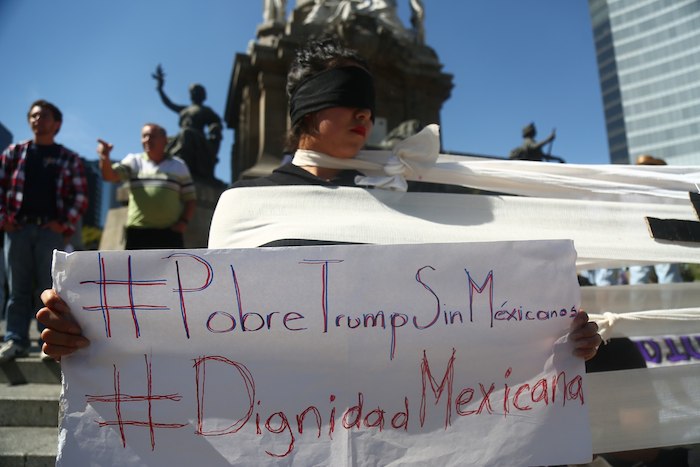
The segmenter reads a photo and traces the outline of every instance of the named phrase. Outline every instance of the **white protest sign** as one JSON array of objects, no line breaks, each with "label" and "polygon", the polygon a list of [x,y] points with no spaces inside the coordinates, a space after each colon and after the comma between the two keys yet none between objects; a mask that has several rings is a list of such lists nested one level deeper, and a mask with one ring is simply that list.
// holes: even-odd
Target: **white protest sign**
[{"label": "white protest sign", "polygon": [[572,241],[516,242],[379,246],[365,245],[227,250],[142,251],[55,253],[54,285],[70,306],[92,345],[63,360],[64,386],[58,465],[202,465],[349,465],[424,464],[437,461],[441,465],[537,465],[587,462],[592,458],[583,361],[572,356],[566,334],[580,302]]}]

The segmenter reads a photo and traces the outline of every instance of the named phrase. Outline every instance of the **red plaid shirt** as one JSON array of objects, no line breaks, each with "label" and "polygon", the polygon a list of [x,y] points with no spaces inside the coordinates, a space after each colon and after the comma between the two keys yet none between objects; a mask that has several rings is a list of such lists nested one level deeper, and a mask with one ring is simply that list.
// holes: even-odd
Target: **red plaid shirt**
[{"label": "red plaid shirt", "polygon": [[[56,183],[56,204],[58,220],[64,227],[64,233],[70,236],[75,230],[75,225],[86,210],[88,205],[87,190],[87,183],[82,162],[79,155],[60,145],[60,150],[58,158],[59,174]],[[0,156],[0,225],[9,220],[15,220],[22,204],[25,178],[25,167],[27,151],[32,141],[26,141],[21,143],[10,145]]]}]

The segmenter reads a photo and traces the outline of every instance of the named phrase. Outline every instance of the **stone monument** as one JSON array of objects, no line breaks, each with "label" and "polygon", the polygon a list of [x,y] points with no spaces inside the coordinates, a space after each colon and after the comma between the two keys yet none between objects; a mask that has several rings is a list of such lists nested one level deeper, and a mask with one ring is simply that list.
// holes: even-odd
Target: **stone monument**
[{"label": "stone monument", "polygon": [[[224,118],[228,126],[236,131],[231,153],[232,181],[268,174],[281,163],[284,153],[284,140],[289,124],[285,87],[287,70],[298,47],[310,39],[332,35],[345,45],[356,50],[368,61],[375,80],[377,98],[375,131],[399,129],[399,134],[415,130],[415,122],[440,123],[440,110],[452,90],[452,75],[445,73],[435,51],[426,44],[424,24],[425,11],[421,0],[407,0],[411,9],[411,27],[405,27],[397,14],[397,0],[298,0],[287,19],[280,8],[286,2],[266,0],[264,4],[263,21],[258,27],[256,40],[251,43],[247,52],[236,55]],[[378,148],[387,146],[386,134],[369,136]]]}]

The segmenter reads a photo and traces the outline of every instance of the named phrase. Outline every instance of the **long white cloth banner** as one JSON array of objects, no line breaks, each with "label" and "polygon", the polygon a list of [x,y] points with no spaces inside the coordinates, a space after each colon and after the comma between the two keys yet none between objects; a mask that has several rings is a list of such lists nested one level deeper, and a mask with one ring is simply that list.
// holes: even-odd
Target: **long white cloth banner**
[{"label": "long white cloth banner", "polygon": [[580,269],[645,263],[684,262],[700,263],[700,245],[660,242],[650,237],[645,221],[646,216],[662,218],[698,220],[690,202],[683,205],[628,203],[624,202],[534,198],[511,196],[495,196],[397,192],[351,188],[339,188],[282,186],[258,188],[238,188],[226,191],[220,198],[210,231],[209,246],[213,248],[252,247],[283,239],[305,239],[381,244],[442,242],[476,242],[553,239],[573,239],[578,256],[577,264]]},{"label": "long white cloth banner", "polygon": [[594,452],[599,453],[668,446],[690,445],[700,443],[700,364],[682,366],[602,372],[589,374],[591,428]]},{"label": "long white cloth banner", "polygon": [[566,334],[580,301],[574,266],[575,254],[571,241],[375,246],[367,245],[257,249],[55,253],[53,274],[57,291],[68,303],[92,345],[65,359],[58,465],[209,465],[387,465],[397,460],[405,464],[476,465],[544,465],[588,462],[592,458],[583,361],[574,357]]},{"label": "long white cloth banner", "polygon": [[355,168],[370,176],[379,186],[383,186],[382,178],[389,176],[402,176],[409,180],[465,186],[488,191],[538,197],[569,199],[581,199],[647,203],[683,203],[687,198],[687,192],[700,192],[700,166],[655,166],[556,164],[528,161],[496,160],[481,158],[439,154],[439,129],[437,125],[429,125],[418,133],[397,144],[392,151],[362,151],[355,159],[327,161],[337,168]]},{"label": "long white cloth banner", "polygon": [[688,192],[700,192],[700,166],[653,166],[558,164],[527,161],[503,161],[466,158],[442,154],[434,166],[426,168],[420,180],[425,181],[465,186],[488,191],[528,196],[565,199],[582,199],[625,202],[683,204],[688,198]]},{"label": "long white cloth banner", "polygon": [[[687,282],[689,283],[648,284],[594,287],[581,287],[582,306],[599,325],[605,338],[616,337],[630,337],[636,344],[648,367],[700,363],[700,282]],[[700,372],[697,383],[700,387]]]},{"label": "long white cloth banner", "polygon": [[614,337],[646,336],[681,335],[689,333],[700,333],[700,307],[691,309],[663,310],[652,310],[619,314],[611,313],[591,314],[591,318],[597,322],[600,328],[600,334],[605,340]]},{"label": "long white cloth banner", "polygon": [[606,312],[621,313],[651,310],[661,310],[680,309],[698,307],[700,303],[700,282],[684,282],[680,283],[621,285],[598,287],[581,287],[582,306],[590,313],[602,313]]}]

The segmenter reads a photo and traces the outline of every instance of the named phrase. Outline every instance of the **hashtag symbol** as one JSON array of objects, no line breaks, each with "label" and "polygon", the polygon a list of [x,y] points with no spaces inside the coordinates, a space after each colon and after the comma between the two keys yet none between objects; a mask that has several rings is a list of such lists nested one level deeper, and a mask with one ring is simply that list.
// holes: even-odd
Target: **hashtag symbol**
[{"label": "hashtag symbol", "polygon": [[[152,412],[153,401],[173,401],[178,402],[183,398],[178,394],[154,395],[152,387],[152,372],[151,363],[147,355],[144,355],[146,365],[147,385],[147,395],[136,395],[122,394],[120,386],[120,374],[115,365],[113,365],[113,371],[114,393],[103,395],[86,395],[87,402],[100,403],[114,403],[116,416],[116,420],[102,421],[95,420],[100,427],[118,426],[123,446],[126,447],[125,426],[148,427],[150,435],[150,442],[153,451],[155,448],[155,429],[175,429],[187,426],[187,424],[165,423],[158,423],[153,421]],[[122,415],[121,411],[123,403],[137,403],[147,402],[147,421],[135,420],[125,420]]]},{"label": "hashtag symbol", "polygon": [[[136,338],[140,337],[140,329],[136,311],[166,311],[170,309],[164,305],[141,304],[136,303],[134,299],[134,287],[166,286],[166,279],[140,280],[134,280],[132,266],[132,258],[129,254],[127,261],[127,267],[128,273],[126,279],[112,279],[108,280],[106,277],[106,270],[104,258],[98,252],[99,279],[95,280],[81,281],[80,284],[94,284],[98,285],[100,289],[99,298],[99,305],[81,307],[87,311],[101,311],[103,316],[106,337],[112,337],[111,330],[111,316],[110,312],[113,310],[126,310],[130,311],[134,327]],[[125,288],[128,298],[128,304],[112,305],[108,304],[108,290],[116,290],[123,291]]]}]

